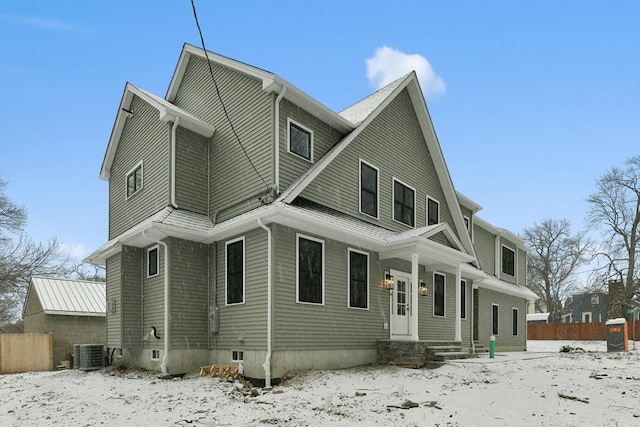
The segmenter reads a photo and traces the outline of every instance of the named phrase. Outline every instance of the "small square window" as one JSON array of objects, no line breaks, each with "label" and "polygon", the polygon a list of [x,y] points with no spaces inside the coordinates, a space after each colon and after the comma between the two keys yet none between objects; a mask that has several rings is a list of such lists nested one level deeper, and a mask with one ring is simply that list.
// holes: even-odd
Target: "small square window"
[{"label": "small square window", "polygon": [[231,361],[234,362],[240,362],[244,360],[244,351],[234,350],[230,353],[232,353]]},{"label": "small square window", "polygon": [[428,226],[440,223],[439,202],[431,198],[427,198],[427,224]]},{"label": "small square window", "polygon": [[309,161],[313,162],[313,132],[290,119],[288,121],[289,127],[289,151]]},{"label": "small square window", "polygon": [[142,189],[143,185],[143,165],[140,161],[126,176],[126,192],[127,198],[132,196]]},{"label": "small square window", "polygon": [[147,254],[147,262],[148,272],[147,277],[152,277],[157,276],[159,272],[158,245],[148,249]]},{"label": "small square window", "polygon": [[159,360],[160,358],[160,350],[158,349],[155,349],[151,350],[151,359],[154,360]]}]

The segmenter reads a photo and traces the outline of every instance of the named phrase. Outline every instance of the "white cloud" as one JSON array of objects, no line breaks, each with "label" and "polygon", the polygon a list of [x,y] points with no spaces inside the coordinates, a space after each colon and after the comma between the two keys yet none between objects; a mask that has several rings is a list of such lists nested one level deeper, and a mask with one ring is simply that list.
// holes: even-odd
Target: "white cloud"
[{"label": "white cloud", "polygon": [[74,260],[81,261],[89,255],[90,255],[92,251],[87,245],[80,243],[62,243],[60,246],[60,253],[67,255]]},{"label": "white cloud", "polygon": [[377,48],[373,57],[366,60],[367,72],[367,77],[374,86],[379,89],[408,73],[415,70],[422,89],[427,98],[445,93],[445,84],[442,78],[436,74],[428,60],[424,56],[417,54],[407,54],[399,50],[384,45],[383,47]]},{"label": "white cloud", "polygon": [[0,15],[0,20],[9,23],[43,29],[51,30],[74,31],[80,31],[80,28],[70,23],[50,18],[44,18],[36,16]]}]

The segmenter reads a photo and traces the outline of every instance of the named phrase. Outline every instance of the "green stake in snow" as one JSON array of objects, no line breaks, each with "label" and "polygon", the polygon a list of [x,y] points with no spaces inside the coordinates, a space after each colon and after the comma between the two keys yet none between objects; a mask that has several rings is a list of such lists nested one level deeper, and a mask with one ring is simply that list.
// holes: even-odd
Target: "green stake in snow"
[{"label": "green stake in snow", "polygon": [[493,359],[495,355],[495,337],[493,334],[490,338],[489,349],[489,355],[491,359]]}]

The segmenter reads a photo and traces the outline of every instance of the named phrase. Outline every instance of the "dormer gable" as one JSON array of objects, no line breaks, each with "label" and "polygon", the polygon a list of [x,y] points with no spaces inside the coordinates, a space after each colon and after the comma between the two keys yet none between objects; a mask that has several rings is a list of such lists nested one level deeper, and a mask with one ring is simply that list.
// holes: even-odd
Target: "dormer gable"
[{"label": "dormer gable", "polygon": [[215,131],[214,127],[191,114],[179,108],[167,101],[135,86],[129,83],[127,83],[121,100],[112,132],[109,141],[100,173],[100,177],[105,180],[109,180],[111,168],[126,121],[130,117],[136,112],[131,109],[132,102],[135,96],[139,98],[158,111],[158,120],[165,122],[174,122],[178,117],[181,126],[207,138],[212,137]]}]

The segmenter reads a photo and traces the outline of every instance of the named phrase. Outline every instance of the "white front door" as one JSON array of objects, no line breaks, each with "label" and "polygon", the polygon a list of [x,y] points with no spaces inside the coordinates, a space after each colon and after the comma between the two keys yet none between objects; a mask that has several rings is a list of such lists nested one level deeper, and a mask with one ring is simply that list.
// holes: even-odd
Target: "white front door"
[{"label": "white front door", "polygon": [[409,275],[402,275],[397,273],[393,276],[395,281],[391,300],[391,333],[392,337],[409,337],[411,334],[411,288]]}]

